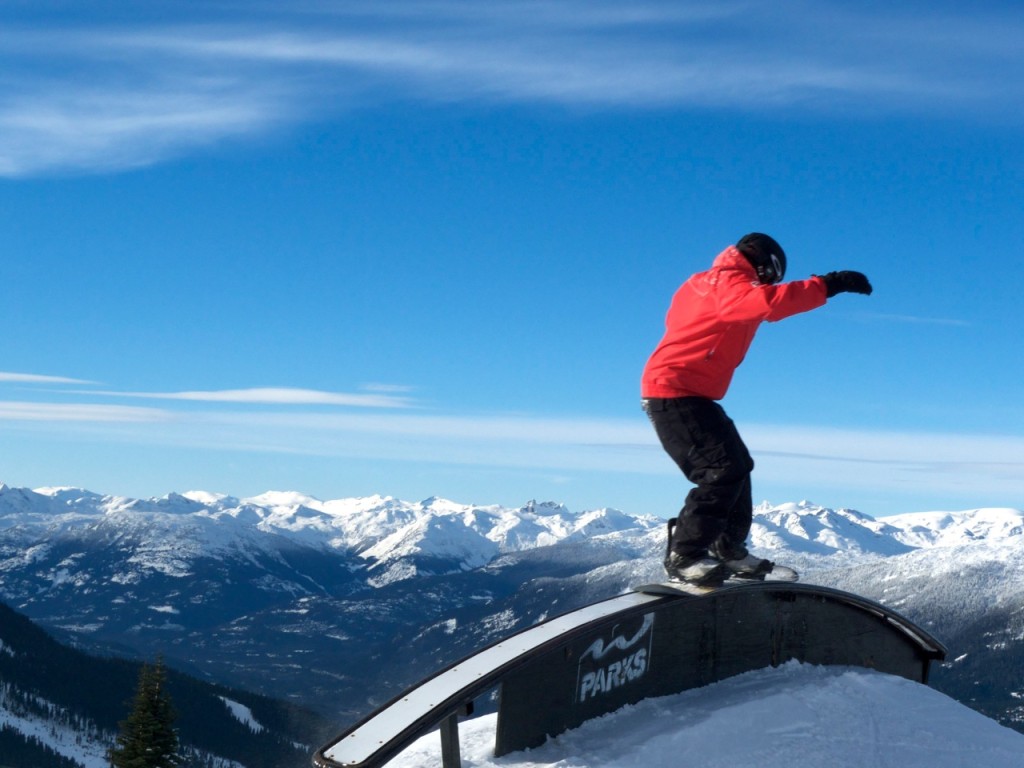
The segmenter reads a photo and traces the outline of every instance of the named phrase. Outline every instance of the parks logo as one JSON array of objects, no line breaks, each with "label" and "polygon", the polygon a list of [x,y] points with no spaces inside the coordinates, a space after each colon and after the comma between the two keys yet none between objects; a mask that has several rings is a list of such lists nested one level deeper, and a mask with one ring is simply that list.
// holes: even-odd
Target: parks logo
[{"label": "parks logo", "polygon": [[581,655],[578,667],[576,694],[576,701],[582,703],[617,690],[643,677],[649,669],[655,614],[647,613],[641,617],[638,624],[616,625],[611,632],[611,639],[606,643],[604,638],[598,638]]}]

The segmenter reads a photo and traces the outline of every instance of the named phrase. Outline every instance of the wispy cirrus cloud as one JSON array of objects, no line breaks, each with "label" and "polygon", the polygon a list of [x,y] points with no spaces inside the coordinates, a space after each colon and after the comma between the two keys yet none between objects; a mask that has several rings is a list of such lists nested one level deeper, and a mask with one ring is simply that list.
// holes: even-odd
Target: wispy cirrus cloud
[{"label": "wispy cirrus cloud", "polygon": [[365,408],[408,408],[414,404],[409,397],[380,392],[368,393],[342,393],[290,387],[259,387],[242,389],[168,392],[141,392],[97,391],[90,394],[118,397],[215,403],[227,403],[273,405],[305,405],[350,406]]},{"label": "wispy cirrus cloud", "polygon": [[965,320],[953,318],[944,318],[899,314],[873,313],[859,312],[856,317],[870,321],[916,325],[925,325],[955,327],[970,327],[971,323]]},{"label": "wispy cirrus cloud", "polygon": [[812,477],[814,483],[835,488],[871,488],[904,492],[916,490],[922,493],[1001,494],[1008,500],[1020,498],[1024,493],[1024,438],[1012,435],[932,432],[767,425],[752,425],[744,430],[746,439],[757,457],[761,471],[776,481],[805,482]]},{"label": "wispy cirrus cloud", "polygon": [[85,423],[98,424],[154,423],[171,420],[174,416],[166,411],[158,409],[113,405],[78,403],[45,403],[22,401],[0,401],[0,425],[4,422],[44,422],[69,425]]},{"label": "wispy cirrus cloud", "polygon": [[[217,390],[196,390],[169,392],[150,392],[60,388],[62,397],[85,395],[95,397],[264,406],[331,406],[382,409],[408,409],[416,406],[411,394],[413,387],[398,384],[375,383],[362,386],[363,392],[335,392],[295,387],[257,387]],[[174,419],[173,411],[120,405],[56,403],[19,401],[0,401],[0,420],[77,421],[141,421]],[[72,377],[0,371],[0,384],[31,385],[91,385],[97,382]]]},{"label": "wispy cirrus cloud", "polygon": [[918,4],[860,9],[838,2],[749,3],[647,2],[624,4],[610,1],[370,3],[364,2],[275,5],[220,5],[215,9],[167,6],[166,20],[106,21],[97,5],[95,20],[54,23],[51,17],[4,28],[0,46],[0,175],[13,177],[58,170],[107,170],[150,164],[226,139],[264,134],[289,123],[329,118],[386,101],[481,102],[614,109],[698,108],[940,113],[948,117],[1005,118],[1005,104],[1024,96],[1024,81],[1006,74],[1022,71],[1024,23],[1017,14],[982,6],[956,13]]},{"label": "wispy cirrus cloud", "polygon": [[[179,446],[195,450],[384,460],[414,464],[489,467],[582,473],[656,475],[682,482],[643,418],[556,418],[525,414],[443,412],[425,407],[411,397],[412,386],[378,382],[363,385],[358,392],[334,392],[294,387],[255,387],[235,389],[137,392],[60,387],[58,396],[162,401],[160,408],[119,403],[54,402],[0,399],[0,430],[13,427],[22,435],[38,431],[41,436],[126,444]],[[1007,504],[1024,494],[1024,438],[1002,435],[745,424],[740,427],[758,463],[758,477],[798,489],[813,484],[834,490],[868,487],[896,492],[1004,495]],[[74,377],[0,371],[0,383],[19,385],[80,385],[93,383]]]},{"label": "wispy cirrus cloud", "polygon": [[[0,430],[16,429],[19,435],[37,433],[44,438],[106,444],[173,447],[224,455],[233,453],[380,461],[429,468],[433,473],[441,466],[486,468],[504,472],[524,470],[592,477],[639,476],[644,486],[663,483],[685,495],[686,482],[665,455],[644,418],[594,418],[427,411],[423,409],[387,410],[405,403],[350,400],[349,396],[305,390],[247,390],[135,394],[167,401],[159,408],[112,404],[0,401]],[[756,461],[758,487],[782,488],[786,494],[821,488],[835,495],[864,491],[918,498],[989,499],[1011,506],[1024,495],[1024,438],[1004,435],[769,425],[756,423],[739,425]],[[239,405],[235,408],[185,408],[183,402]],[[382,406],[374,412],[332,406]],[[322,406],[313,410],[284,407],[297,404]],[[150,451],[139,450],[137,458],[142,463]]]},{"label": "wispy cirrus cloud", "polygon": [[0,383],[41,384],[75,384],[79,385],[96,383],[90,381],[68,377],[27,373],[5,372],[0,371]]},{"label": "wispy cirrus cloud", "polygon": [[281,120],[282,100],[239,83],[180,77],[173,82],[96,83],[84,85],[64,83],[27,83],[29,92],[0,94],[0,176],[17,177],[49,170],[110,171],[149,165],[229,137],[269,130]]},{"label": "wispy cirrus cloud", "polygon": [[[336,406],[360,408],[393,409],[411,409],[415,403],[411,395],[415,387],[399,384],[374,383],[361,386],[362,392],[335,392],[299,387],[250,387],[238,389],[191,390],[175,392],[139,392],[93,389],[86,390],[74,389],[57,390],[69,395],[83,395],[136,399],[177,400],[196,402],[229,402],[267,406]],[[96,382],[70,377],[0,371],[0,384],[86,385]],[[8,415],[16,412],[31,413],[30,403],[8,403]],[[104,414],[103,407],[90,411],[92,407],[83,406],[83,413]],[[73,413],[54,406],[53,414]],[[39,406],[38,414],[46,414],[44,403]]]}]

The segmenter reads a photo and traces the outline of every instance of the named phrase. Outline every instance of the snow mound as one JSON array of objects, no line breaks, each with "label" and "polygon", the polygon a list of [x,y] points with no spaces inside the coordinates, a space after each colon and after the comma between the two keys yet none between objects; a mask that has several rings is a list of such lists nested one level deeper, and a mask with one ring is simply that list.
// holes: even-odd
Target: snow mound
[{"label": "snow mound", "polygon": [[[820,667],[790,662],[781,667],[750,672],[707,687],[642,702],[588,722],[549,741],[537,749],[493,758],[495,715],[490,715],[460,724],[463,768],[678,768],[686,763],[706,768],[753,766],[760,768],[878,768],[883,765],[904,768],[961,768],[968,765],[989,768],[1021,768],[1024,737],[922,684],[860,668]],[[413,768],[440,764],[440,738],[434,733],[426,735],[388,764],[390,768]]]}]

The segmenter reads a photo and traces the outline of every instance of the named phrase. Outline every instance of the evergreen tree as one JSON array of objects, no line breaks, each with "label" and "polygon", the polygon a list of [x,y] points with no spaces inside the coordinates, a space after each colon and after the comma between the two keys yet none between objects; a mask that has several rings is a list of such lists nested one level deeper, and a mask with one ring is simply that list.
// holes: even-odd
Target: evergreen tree
[{"label": "evergreen tree", "polygon": [[178,754],[179,744],[177,734],[173,727],[175,715],[170,699],[165,690],[166,673],[162,658],[158,657],[154,666],[144,664],[140,673],[137,689],[128,718],[120,724],[120,732],[116,739],[116,745],[108,754],[112,768],[174,768],[182,763]]}]

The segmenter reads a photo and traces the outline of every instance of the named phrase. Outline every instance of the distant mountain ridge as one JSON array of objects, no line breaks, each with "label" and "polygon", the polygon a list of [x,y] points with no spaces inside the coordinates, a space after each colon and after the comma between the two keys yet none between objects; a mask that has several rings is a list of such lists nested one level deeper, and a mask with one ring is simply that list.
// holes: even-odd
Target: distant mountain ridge
[{"label": "distant mountain ridge", "polygon": [[[301,493],[271,492],[244,499],[196,490],[143,501],[71,488],[18,489],[0,485],[0,598],[75,644],[125,655],[165,655],[169,663],[211,681],[245,688],[310,706],[340,722],[351,720],[431,671],[515,629],[662,576],[665,520],[606,508],[576,512],[554,502],[529,502],[517,508],[463,504],[434,497],[415,503],[384,496],[323,501]],[[847,589],[895,607],[951,645],[954,661],[938,675],[963,700],[1019,728],[1024,684],[1014,666],[1024,668],[1024,598],[1015,586],[1024,583],[1024,513],[1010,508],[915,513],[876,520],[858,512],[801,502],[757,507],[751,538],[754,551],[800,569],[806,581]]]},{"label": "distant mountain ridge", "polygon": [[[75,488],[14,489],[0,483],[0,536],[9,541],[16,539],[43,548],[28,555],[35,558],[45,552],[44,540],[78,538],[86,541],[106,537],[112,542],[138,537],[129,563],[138,570],[185,576],[189,559],[250,551],[273,551],[283,542],[352,558],[354,567],[366,566],[368,582],[378,586],[396,578],[409,578],[420,572],[416,567],[389,572],[394,563],[411,559],[459,570],[481,567],[502,554],[656,525],[654,519],[633,517],[610,508],[575,515],[561,504],[529,502],[521,508],[463,505],[435,497],[416,503],[381,496],[323,501],[298,493],[270,492],[246,499],[198,491],[145,500],[101,495]],[[74,560],[65,563],[66,578],[76,571]],[[9,566],[0,551],[0,571]]]},{"label": "distant mountain ridge", "polygon": [[[14,489],[0,483],[0,531],[6,536],[40,540],[43,533],[62,536],[110,531],[119,539],[137,532],[151,539],[146,549],[135,553],[131,561],[140,568],[175,573],[189,557],[235,551],[275,535],[296,544],[359,558],[378,583],[390,564],[411,557],[458,563],[462,569],[481,567],[502,554],[600,537],[642,540],[665,524],[659,517],[631,515],[609,508],[573,513],[562,504],[529,502],[520,508],[466,505],[434,497],[415,503],[379,496],[322,501],[307,495],[289,492],[270,492],[246,499],[197,491],[144,500],[98,494],[73,488]],[[926,548],[1019,536],[1024,532],[1024,512],[1006,507],[954,512],[918,512],[877,520],[853,510],[822,508],[807,501],[773,506],[766,503],[756,508],[752,545],[771,552],[791,552],[798,555],[889,556]],[[175,537],[174,553],[156,543],[163,533]]]}]

